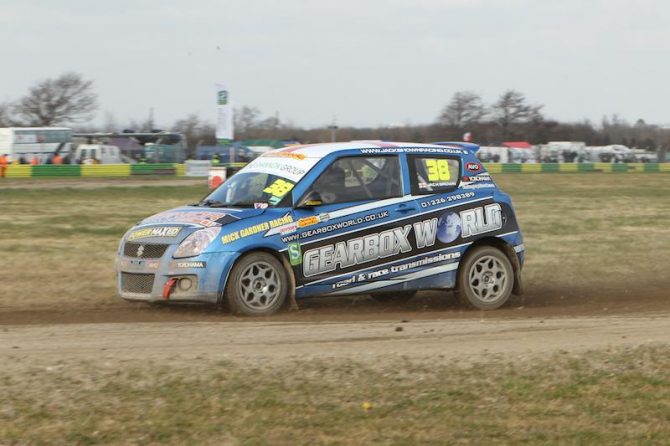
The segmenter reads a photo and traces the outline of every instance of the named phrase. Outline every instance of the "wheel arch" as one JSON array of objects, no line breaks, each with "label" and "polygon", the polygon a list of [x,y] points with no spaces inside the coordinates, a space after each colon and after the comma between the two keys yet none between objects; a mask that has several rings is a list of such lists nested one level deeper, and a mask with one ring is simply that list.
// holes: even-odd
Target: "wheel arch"
[{"label": "wheel arch", "polygon": [[[513,295],[520,296],[524,293],[521,277],[521,265],[517,256],[512,246],[503,239],[495,236],[489,236],[477,240],[468,247],[463,254],[459,267],[463,264],[463,259],[474,249],[481,246],[490,246],[498,249],[506,255],[512,265],[514,273],[514,284],[512,290]],[[460,283],[456,283],[456,289],[460,287]]]},{"label": "wheel arch", "polygon": [[239,256],[235,259],[226,273],[226,277],[222,282],[221,290],[219,294],[218,301],[219,305],[223,304],[228,283],[230,277],[230,273],[237,263],[245,257],[251,254],[261,252],[266,253],[272,256],[280,262],[284,268],[288,281],[288,292],[287,299],[292,308],[295,306],[295,299],[296,281],[293,269],[290,264],[288,258],[276,250],[269,247],[254,247],[239,253]]}]

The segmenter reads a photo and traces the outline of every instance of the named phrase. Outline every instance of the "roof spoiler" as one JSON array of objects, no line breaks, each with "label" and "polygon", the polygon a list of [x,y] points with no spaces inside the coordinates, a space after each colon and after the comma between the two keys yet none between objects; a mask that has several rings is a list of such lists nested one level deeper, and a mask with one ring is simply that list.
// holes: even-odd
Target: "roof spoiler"
[{"label": "roof spoiler", "polygon": [[465,149],[471,151],[472,153],[476,153],[480,148],[480,146],[476,144],[471,143],[459,142],[455,142],[443,141],[441,142],[434,142],[431,144],[446,146],[455,147]]}]

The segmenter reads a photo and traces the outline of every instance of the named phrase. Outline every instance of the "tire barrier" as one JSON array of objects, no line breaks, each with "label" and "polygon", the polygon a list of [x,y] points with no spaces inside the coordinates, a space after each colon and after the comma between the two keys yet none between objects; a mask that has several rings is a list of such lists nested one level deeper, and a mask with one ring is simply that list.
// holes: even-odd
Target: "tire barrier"
[{"label": "tire barrier", "polygon": [[[161,163],[159,164],[124,164],[72,165],[8,165],[6,176],[10,178],[79,177],[122,177],[155,175],[166,176],[185,176],[185,168],[184,164]],[[487,170],[491,173],[649,173],[670,173],[670,163],[529,163],[525,164],[505,163],[483,163]],[[234,172],[244,165],[237,163],[233,165],[220,164],[229,168]]]}]

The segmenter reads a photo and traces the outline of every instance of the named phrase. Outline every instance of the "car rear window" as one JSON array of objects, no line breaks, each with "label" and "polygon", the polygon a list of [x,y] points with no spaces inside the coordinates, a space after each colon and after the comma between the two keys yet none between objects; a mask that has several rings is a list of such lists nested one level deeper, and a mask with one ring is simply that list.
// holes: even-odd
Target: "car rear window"
[{"label": "car rear window", "polygon": [[420,155],[408,157],[411,174],[411,185],[413,194],[429,194],[446,192],[452,190],[457,186],[460,179],[460,159],[446,156],[426,156]]}]

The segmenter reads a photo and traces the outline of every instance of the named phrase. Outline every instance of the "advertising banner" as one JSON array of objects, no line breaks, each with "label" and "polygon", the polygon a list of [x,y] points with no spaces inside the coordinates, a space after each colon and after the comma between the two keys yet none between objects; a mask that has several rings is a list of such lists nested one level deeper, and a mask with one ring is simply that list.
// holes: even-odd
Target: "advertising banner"
[{"label": "advertising banner", "polygon": [[233,118],[233,108],[228,90],[223,84],[217,84],[217,115],[216,136],[217,140],[231,141],[234,139]]}]

